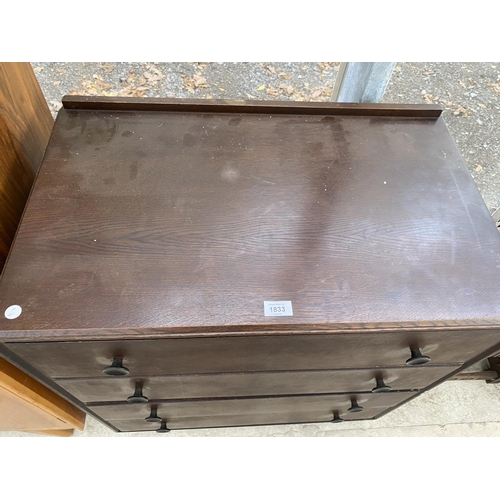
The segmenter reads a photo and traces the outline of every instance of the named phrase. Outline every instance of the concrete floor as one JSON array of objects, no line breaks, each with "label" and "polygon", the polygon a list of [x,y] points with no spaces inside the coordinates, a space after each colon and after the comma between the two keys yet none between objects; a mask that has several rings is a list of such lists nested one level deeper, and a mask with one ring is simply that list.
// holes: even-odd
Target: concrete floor
[{"label": "concrete floor", "polygon": [[[132,87],[143,70],[148,70],[151,76],[147,95],[193,97],[327,100],[338,68],[335,63],[301,63],[229,64],[181,63],[152,63],[144,68],[138,63],[134,66],[124,63],[32,63],[53,114],[59,108],[61,96],[67,93],[111,94],[115,91],[136,91],[142,87]],[[498,132],[500,125],[500,63],[399,63],[384,97],[384,102],[438,102],[445,108],[444,118],[488,207],[492,211],[500,205],[500,145]],[[299,436],[313,437],[334,436],[342,437],[397,436],[500,436],[500,386],[478,381],[452,381],[435,388],[378,420],[337,424],[314,424],[175,431],[161,437]],[[74,437],[160,437],[155,433],[115,433],[94,419],[88,416],[84,432],[75,431]],[[34,434],[0,431],[0,436],[40,436]],[[158,80],[151,68],[157,68],[164,77]],[[281,84],[279,78],[285,79],[286,85]],[[268,84],[275,78],[274,87]]]}]

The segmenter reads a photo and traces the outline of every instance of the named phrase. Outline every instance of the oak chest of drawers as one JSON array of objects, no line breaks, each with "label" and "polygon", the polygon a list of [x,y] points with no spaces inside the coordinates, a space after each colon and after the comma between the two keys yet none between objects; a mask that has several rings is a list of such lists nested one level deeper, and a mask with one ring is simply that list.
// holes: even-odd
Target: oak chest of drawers
[{"label": "oak chest of drawers", "polygon": [[133,431],[348,420],[377,418],[500,348],[500,237],[443,121],[439,107],[427,106],[93,98],[66,96],[0,283],[0,350],[16,364],[117,431]]}]

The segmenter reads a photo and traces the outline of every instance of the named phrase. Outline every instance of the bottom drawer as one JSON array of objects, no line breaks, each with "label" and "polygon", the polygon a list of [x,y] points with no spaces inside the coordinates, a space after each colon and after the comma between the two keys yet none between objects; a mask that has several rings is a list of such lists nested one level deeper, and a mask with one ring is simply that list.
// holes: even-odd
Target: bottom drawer
[{"label": "bottom drawer", "polygon": [[[167,421],[168,429],[178,429],[272,424],[282,424],[312,422],[326,422],[332,420],[334,412],[338,412],[341,418],[348,420],[370,419],[413,396],[414,391],[379,394],[370,394],[314,396],[302,396],[226,399],[198,400],[183,400],[163,402],[150,402],[146,404],[132,404],[90,405],[91,410],[121,431],[157,430],[159,423],[144,421],[155,409],[158,417]],[[356,405],[362,409],[358,411],[348,411]]]},{"label": "bottom drawer", "polygon": [[[298,413],[282,414],[266,414],[236,415],[212,417],[173,417],[167,424],[169,430],[195,429],[204,428],[227,427],[250,426],[263,425],[313,423],[324,423],[332,421],[332,413],[327,411],[321,412]],[[155,431],[160,427],[160,423],[153,423],[147,422],[141,419],[131,419],[133,420],[113,421],[109,422],[121,432],[148,431]],[[345,421],[349,420],[370,419],[385,411],[385,408],[374,408],[366,410],[364,416],[359,413],[348,414],[342,417]]]}]

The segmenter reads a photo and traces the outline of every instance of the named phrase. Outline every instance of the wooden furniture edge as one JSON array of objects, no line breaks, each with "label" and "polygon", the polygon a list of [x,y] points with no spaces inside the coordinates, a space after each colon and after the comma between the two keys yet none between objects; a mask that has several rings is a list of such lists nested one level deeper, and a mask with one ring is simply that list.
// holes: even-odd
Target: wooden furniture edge
[{"label": "wooden furniture edge", "polygon": [[43,434],[51,436],[62,437],[69,437],[73,436],[74,432],[74,429],[61,429],[59,430],[34,430],[18,431],[21,432],[25,432],[39,434]]},{"label": "wooden furniture edge", "polygon": [[141,111],[228,113],[293,114],[310,115],[381,116],[423,118],[438,118],[442,113],[443,109],[440,105],[432,104],[404,104],[354,103],[310,102],[286,101],[241,100],[174,99],[170,98],[135,98],[67,95],[62,98],[63,108],[71,110]]},{"label": "wooden furniture edge", "polygon": [[79,430],[83,430],[86,416],[84,412],[78,409],[43,385],[4,359],[0,357],[0,387],[22,399],[32,405],[60,420],[64,420],[69,425]]},{"label": "wooden furniture edge", "polygon": [[23,342],[29,342],[115,340],[144,340],[186,338],[238,337],[245,336],[290,336],[323,335],[338,335],[347,334],[351,335],[385,333],[415,334],[428,331],[441,332],[451,331],[455,332],[468,331],[472,328],[476,331],[498,330],[500,335],[500,319],[493,319],[489,321],[462,321],[407,323],[354,324],[350,325],[343,324],[315,325],[303,324],[279,325],[260,325],[259,330],[253,330],[245,325],[231,325],[226,328],[206,326],[179,328],[160,327],[142,328],[133,327],[109,328],[30,330],[0,330],[0,342],[6,346],[10,343]]},{"label": "wooden furniture edge", "polygon": [[4,264],[11,246],[31,189],[48,143],[54,122],[48,106],[31,66],[29,62],[0,62],[0,149],[2,153],[0,159],[0,271]]},{"label": "wooden furniture edge", "polygon": [[454,371],[450,373],[421,390],[420,390],[408,399],[392,407],[387,409],[373,419],[375,420],[381,418],[404,404],[406,404],[420,395],[432,389],[445,382],[450,381],[461,380],[454,378],[460,373],[474,364],[486,358],[492,353],[499,352],[500,347],[500,343],[498,343],[494,346],[484,351],[480,354],[474,357],[462,365]]},{"label": "wooden furniture edge", "polygon": [[452,380],[483,380],[487,383],[498,384],[500,383],[500,357],[498,352],[493,354],[487,358],[487,362],[490,368],[485,370],[473,372],[468,372],[460,373],[454,376]]}]

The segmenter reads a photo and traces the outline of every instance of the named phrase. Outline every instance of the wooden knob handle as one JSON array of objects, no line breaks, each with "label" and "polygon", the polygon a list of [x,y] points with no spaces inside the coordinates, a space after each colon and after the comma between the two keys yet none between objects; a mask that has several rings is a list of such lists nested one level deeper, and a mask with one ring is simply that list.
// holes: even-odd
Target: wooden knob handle
[{"label": "wooden knob handle", "polygon": [[420,350],[421,349],[415,348],[417,349],[410,348],[411,354],[411,359],[410,357],[407,361],[406,359],[406,365],[413,366],[425,364],[432,360],[431,359],[431,358],[422,354]]},{"label": "wooden knob handle", "polygon": [[151,422],[161,422],[162,420],[157,414],[157,406],[152,406],[151,408],[150,415],[144,419],[146,420],[144,421]]},{"label": "wooden knob handle", "polygon": [[170,428],[169,430],[166,424],[166,419],[165,419],[161,421],[161,424],[160,428],[155,432],[161,433],[165,433],[170,432]]},{"label": "wooden knob handle", "polygon": [[385,384],[382,377],[378,378],[377,376],[376,381],[376,387],[373,388],[371,392],[374,393],[378,393],[389,392],[391,391],[391,387]]},{"label": "wooden knob handle", "polygon": [[102,371],[104,374],[112,376],[121,376],[128,375],[129,373],[129,369],[124,366],[123,365],[123,359],[121,358],[114,358],[111,365],[107,367],[105,367]]},{"label": "wooden knob handle", "polygon": [[333,419],[330,421],[333,423],[340,423],[344,421],[339,415],[339,413],[338,411],[334,411],[333,414]]},{"label": "wooden knob handle", "polygon": [[347,410],[350,412],[359,412],[363,411],[364,408],[361,406],[359,406],[356,399],[351,399],[351,407]]},{"label": "wooden knob handle", "polygon": [[148,398],[142,394],[142,384],[137,384],[136,387],[135,391],[133,395],[127,398],[128,403],[146,403],[148,402]]}]

